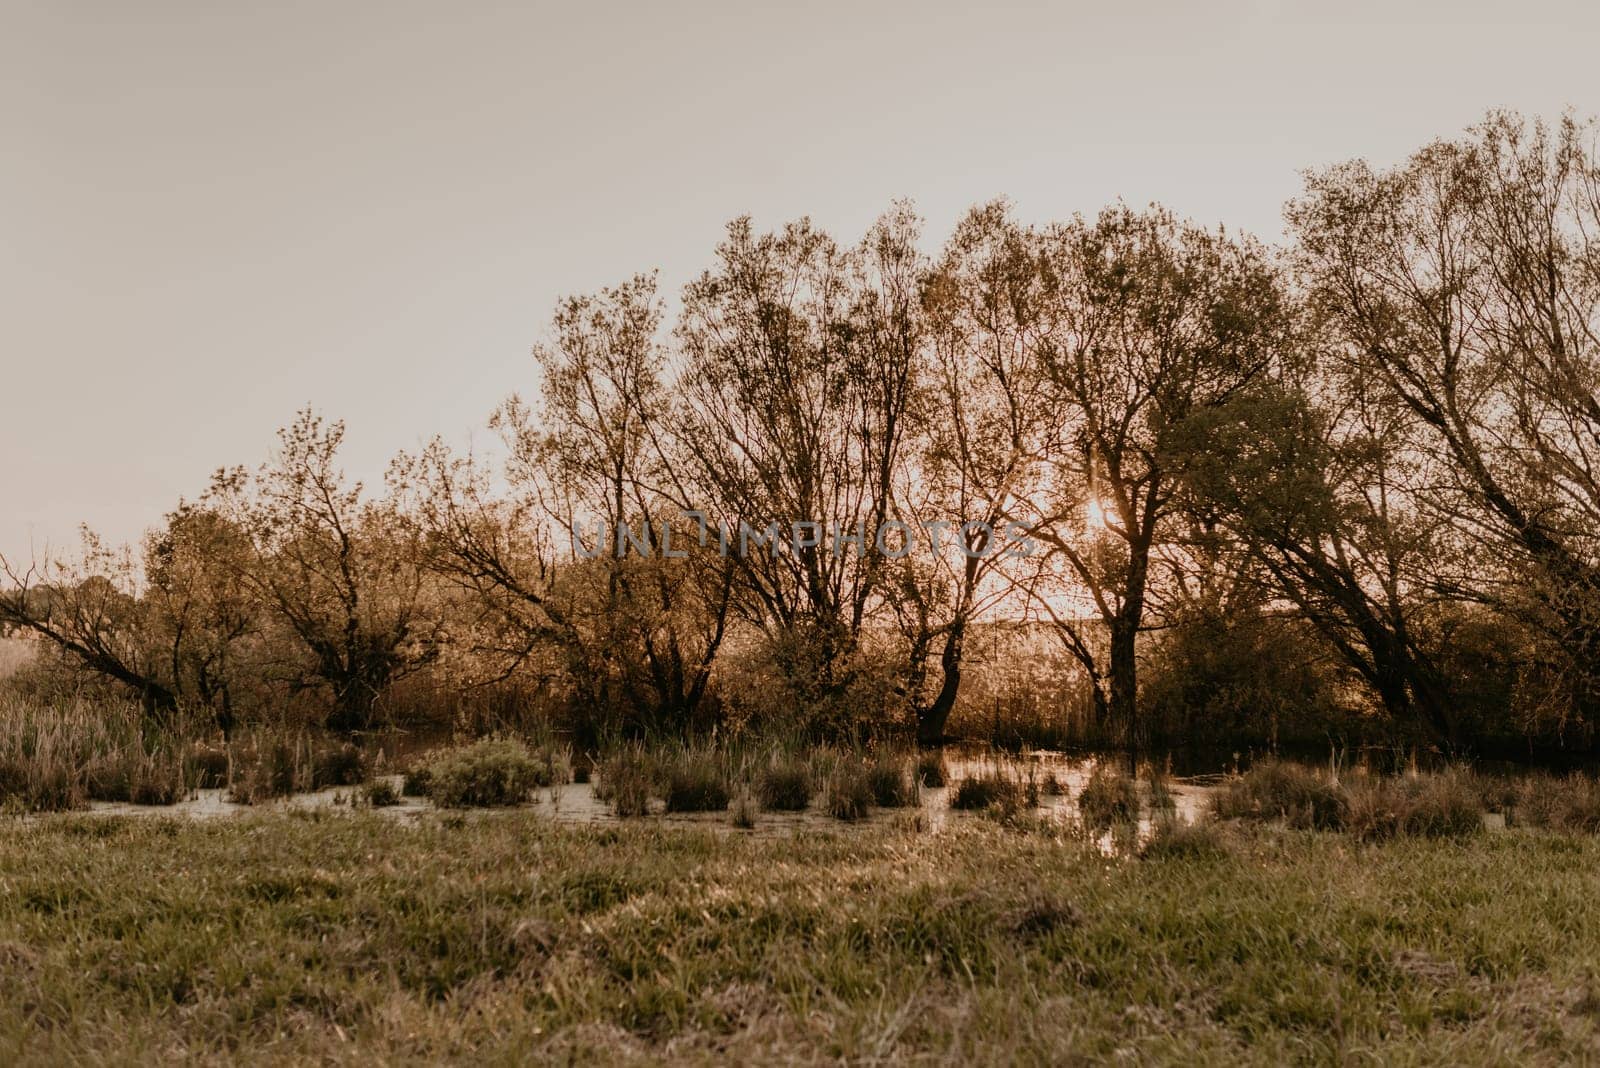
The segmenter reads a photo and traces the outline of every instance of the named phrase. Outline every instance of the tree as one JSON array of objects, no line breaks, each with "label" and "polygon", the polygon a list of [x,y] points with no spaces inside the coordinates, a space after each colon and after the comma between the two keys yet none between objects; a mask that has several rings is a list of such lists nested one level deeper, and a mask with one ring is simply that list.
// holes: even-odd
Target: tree
[{"label": "tree", "polygon": [[81,529],[82,549],[76,560],[47,555],[22,570],[0,555],[0,569],[14,588],[0,593],[0,623],[39,636],[89,671],[126,687],[152,716],[165,719],[178,709],[179,697],[172,677],[164,672],[168,663],[157,643],[148,605],[140,601],[137,569],[129,551],[108,546],[86,526]]},{"label": "tree", "polygon": [[1192,429],[1210,440],[1209,462],[1192,468],[1189,479],[1197,511],[1235,537],[1237,546],[1262,566],[1269,595],[1299,611],[1369,688],[1395,723],[1419,726],[1443,747],[1455,749],[1462,745],[1455,690],[1438,660],[1438,642],[1429,624],[1443,599],[1440,589],[1452,553],[1445,525],[1417,505],[1416,488],[1428,482],[1424,456],[1415,450],[1415,418],[1373,390],[1356,367],[1352,375],[1324,365],[1315,377],[1265,383]]},{"label": "tree", "polygon": [[1105,635],[1104,647],[1060,606],[1060,596],[1035,584],[1035,598],[1090,674],[1098,703],[1125,734],[1131,749],[1138,745],[1136,645],[1149,598],[1152,556],[1177,512],[1184,473],[1197,460],[1189,423],[1234,400],[1271,368],[1287,337],[1289,318],[1275,268],[1260,245],[1181,223],[1163,209],[1136,212],[1121,207],[1104,210],[1096,221],[1062,224],[1035,236],[1042,282],[1037,348],[1046,401],[1060,417],[1043,443],[1044,475],[1024,499],[1037,538],[1049,548],[1041,580],[1076,582]]},{"label": "tree", "polygon": [[[681,499],[720,524],[729,558],[737,563],[742,616],[765,633],[796,696],[813,715],[829,721],[855,682],[864,624],[884,581],[888,557],[874,545],[891,516],[893,490],[907,435],[907,418],[922,341],[919,290],[922,262],[916,249],[917,221],[905,207],[884,216],[858,247],[843,248],[805,221],[759,236],[746,218],[730,224],[715,267],[687,287],[677,335],[681,345],[680,405],[673,433],[681,444],[675,482]],[[891,554],[904,547],[899,535],[889,535]]]},{"label": "tree", "polygon": [[203,503],[247,534],[235,574],[291,637],[301,653],[285,665],[291,688],[325,690],[331,702],[327,726],[348,732],[366,729],[373,721],[375,704],[388,685],[433,659],[439,648],[441,620],[428,610],[421,544],[401,517],[396,500],[362,501],[362,483],[347,481],[336,459],[344,434],[343,422],[326,423],[308,408],[280,432],[277,454],[252,476],[242,468],[218,471]]},{"label": "tree", "polygon": [[237,722],[237,699],[242,691],[259,690],[260,679],[251,677],[259,665],[250,659],[249,641],[261,631],[260,604],[235,577],[248,551],[248,534],[216,511],[194,504],[182,503],[166,517],[165,525],[147,534],[144,543],[145,602],[159,644],[168,651],[165,675],[184,703],[211,710],[217,726],[227,735]]},{"label": "tree", "polygon": [[1043,325],[1042,275],[1032,237],[1010,223],[1003,202],[975,208],[958,227],[923,288],[930,357],[924,361],[912,414],[916,448],[896,495],[907,515],[919,516],[942,535],[941,544],[906,559],[888,600],[909,643],[911,693],[918,694],[931,650],[938,650],[939,682],[931,697],[914,703],[920,740],[927,743],[940,739],[959,695],[968,636],[975,621],[1011,598],[1016,588],[1006,564],[1026,548],[1006,539],[1013,502],[1033,488],[1055,420],[1040,362],[1039,332]]},{"label": "tree", "polygon": [[660,307],[653,277],[639,275],[619,286],[561,302],[554,316],[550,340],[533,350],[542,375],[537,409],[512,396],[493,418],[510,454],[505,476],[511,499],[492,502],[483,473],[470,461],[453,460],[436,444],[414,466],[425,485],[427,524],[441,547],[435,566],[478,596],[498,625],[494,631],[511,639],[501,658],[509,672],[541,649],[558,651],[566,679],[591,717],[629,731],[682,731],[698,716],[707,697],[711,669],[725,633],[731,590],[730,564],[706,552],[660,490],[665,478],[660,439],[650,433],[670,402],[661,378]]},{"label": "tree", "polygon": [[1555,130],[1496,113],[1461,140],[1432,143],[1399,167],[1380,172],[1358,161],[1311,175],[1305,196],[1290,208],[1299,262],[1310,292],[1344,344],[1421,423],[1422,441],[1447,477],[1428,493],[1428,507],[1466,534],[1495,546],[1500,566],[1481,575],[1473,595],[1521,612],[1554,637],[1577,675],[1576,700],[1592,723],[1600,708],[1593,664],[1600,663],[1600,341],[1600,250],[1593,241],[1600,218],[1600,174],[1583,145],[1584,128],[1566,120]]}]

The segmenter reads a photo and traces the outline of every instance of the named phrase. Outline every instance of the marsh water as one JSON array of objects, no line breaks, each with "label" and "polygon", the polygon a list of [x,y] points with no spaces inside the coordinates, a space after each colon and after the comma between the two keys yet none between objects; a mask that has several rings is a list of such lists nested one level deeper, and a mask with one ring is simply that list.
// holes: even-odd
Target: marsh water
[{"label": "marsh water", "polygon": [[[1067,824],[1077,819],[1077,798],[1093,771],[1103,763],[1120,764],[1124,757],[1037,752],[1014,756],[983,749],[946,753],[948,787],[921,787],[918,807],[873,810],[856,824],[885,824],[920,816],[925,830],[938,831],[951,821],[978,818],[974,813],[951,809],[949,801],[957,783],[969,776],[1001,774],[1021,783],[1031,779],[1040,786],[1037,817]],[[199,790],[187,799],[165,807],[140,806],[121,802],[90,802],[90,813],[108,815],[170,816],[199,819],[223,818],[259,810],[340,809],[363,805],[360,787],[334,787],[254,805],[229,802],[226,789]],[[758,812],[752,828],[734,828],[730,812],[666,813],[656,801],[647,820],[665,825],[722,830],[736,834],[773,835],[850,826],[830,816],[815,798],[804,812]],[[593,782],[574,782],[540,789],[526,808],[557,822],[573,824],[605,824],[623,822],[598,796]],[[1169,778],[1166,783],[1173,807],[1164,812],[1191,823],[1203,814],[1220,775]],[[405,821],[436,809],[427,799],[403,797],[398,804],[372,810],[389,818]],[[1148,781],[1141,777],[1141,834],[1149,832],[1151,816]],[[388,777],[399,792],[402,777]],[[1052,780],[1056,790],[1044,788]]]}]

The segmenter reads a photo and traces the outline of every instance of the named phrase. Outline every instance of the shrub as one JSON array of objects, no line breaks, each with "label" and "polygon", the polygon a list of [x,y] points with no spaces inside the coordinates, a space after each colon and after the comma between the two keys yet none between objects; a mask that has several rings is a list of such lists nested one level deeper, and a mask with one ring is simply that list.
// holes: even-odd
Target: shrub
[{"label": "shrub", "polygon": [[796,757],[783,757],[774,759],[758,773],[755,783],[756,796],[763,808],[772,811],[803,811],[809,804],[812,792],[811,769],[806,762]]},{"label": "shrub", "polygon": [[978,776],[967,776],[958,783],[950,801],[950,808],[960,810],[981,810],[993,807],[1010,810],[1019,809],[1022,803],[1022,791],[1016,783],[996,771]]},{"label": "shrub", "polygon": [[388,807],[400,804],[400,796],[391,778],[387,777],[379,777],[372,780],[364,786],[363,794],[367,803],[374,807]]},{"label": "shrub", "polygon": [[1078,798],[1078,807],[1083,818],[1090,827],[1105,828],[1120,823],[1130,823],[1138,820],[1139,802],[1134,782],[1120,771],[1103,764],[1097,766],[1090,776]]},{"label": "shrub", "polygon": [[829,814],[837,819],[851,821],[862,818],[866,815],[872,800],[872,791],[866,770],[858,760],[846,757],[836,761],[828,777],[825,790],[825,806]]},{"label": "shrub", "polygon": [[404,773],[402,787],[402,795],[406,797],[428,797],[431,783],[431,769],[426,765],[419,764],[412,767]]},{"label": "shrub", "polygon": [[359,785],[366,781],[370,773],[368,759],[362,750],[349,741],[315,751],[311,758],[311,790],[319,790],[330,787]]},{"label": "shrub", "polygon": [[525,802],[533,791],[547,781],[546,768],[519,740],[491,737],[437,756],[430,764],[429,797],[442,807],[485,807],[518,805]]},{"label": "shrub", "polygon": [[692,812],[721,811],[727,808],[730,800],[727,776],[717,756],[709,750],[685,750],[670,758],[662,772],[663,791],[667,812]]},{"label": "shrub", "polygon": [[919,804],[914,768],[905,757],[889,755],[873,761],[866,769],[868,789],[874,805],[885,808],[900,808]]},{"label": "shrub", "polygon": [[1264,762],[1255,766],[1242,776],[1234,778],[1213,798],[1212,807],[1215,814],[1222,818],[1269,820],[1282,819],[1292,828],[1340,829],[1344,823],[1348,803],[1344,791],[1310,769],[1288,763]]}]

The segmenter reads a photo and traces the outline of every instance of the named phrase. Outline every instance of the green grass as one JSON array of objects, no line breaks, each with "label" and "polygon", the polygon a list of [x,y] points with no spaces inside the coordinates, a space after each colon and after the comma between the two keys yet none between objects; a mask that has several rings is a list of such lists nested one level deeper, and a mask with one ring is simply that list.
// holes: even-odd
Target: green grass
[{"label": "green grass", "polygon": [[313,815],[267,810],[220,822],[57,815],[10,821],[0,828],[0,1063],[216,1062],[305,1063],[652,1061],[1062,1063],[1126,1058],[1159,1063],[1565,1063],[1592,1056],[1600,1012],[1600,840],[1528,830],[1456,839],[1381,840],[1246,825],[1217,828],[1137,857],[1105,857],[1085,842],[967,820],[932,834],[877,823],[773,838],[636,823],[588,828],[556,825],[534,810],[428,814],[411,823],[357,808]]}]

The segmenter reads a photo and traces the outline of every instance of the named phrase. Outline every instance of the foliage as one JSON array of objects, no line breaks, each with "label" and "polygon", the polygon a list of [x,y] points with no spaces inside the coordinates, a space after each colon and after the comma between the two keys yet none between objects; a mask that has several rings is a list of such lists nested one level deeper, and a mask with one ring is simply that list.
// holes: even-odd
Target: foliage
[{"label": "foliage", "polygon": [[429,762],[428,796],[436,804],[447,808],[513,806],[526,802],[536,788],[552,785],[549,762],[540,758],[521,742],[511,738],[486,738],[466,746],[446,751]]}]

